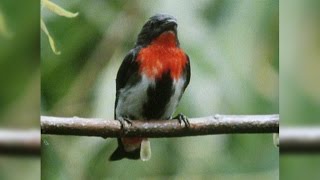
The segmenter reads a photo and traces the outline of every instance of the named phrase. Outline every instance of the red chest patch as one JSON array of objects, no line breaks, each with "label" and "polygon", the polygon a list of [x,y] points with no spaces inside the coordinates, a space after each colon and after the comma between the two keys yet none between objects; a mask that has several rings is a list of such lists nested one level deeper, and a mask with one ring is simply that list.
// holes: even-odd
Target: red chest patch
[{"label": "red chest patch", "polygon": [[138,63],[140,63],[140,72],[144,73],[150,78],[160,78],[163,73],[170,71],[170,74],[173,79],[178,79],[181,75],[188,59],[182,49],[178,48],[176,45],[176,38],[174,33],[170,32],[165,32],[153,41],[150,45],[145,48],[141,49],[141,50],[137,58]]}]

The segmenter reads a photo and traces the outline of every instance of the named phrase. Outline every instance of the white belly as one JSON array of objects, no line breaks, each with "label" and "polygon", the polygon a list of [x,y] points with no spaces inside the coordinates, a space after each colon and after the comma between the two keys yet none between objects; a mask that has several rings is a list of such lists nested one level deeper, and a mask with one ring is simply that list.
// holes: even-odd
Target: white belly
[{"label": "white belly", "polygon": [[[145,119],[143,116],[143,108],[144,104],[148,101],[147,91],[150,86],[155,86],[155,79],[149,79],[147,76],[143,75],[140,82],[133,86],[129,87],[125,87],[122,89],[120,91],[118,102],[116,109],[116,118],[123,117],[128,117],[132,116],[138,119]],[[165,107],[165,110],[161,118],[162,119],[166,118],[171,117],[175,110],[178,103],[183,92],[183,86],[186,79],[173,80],[173,84],[172,88],[174,88],[173,94],[170,98],[168,102]]]}]

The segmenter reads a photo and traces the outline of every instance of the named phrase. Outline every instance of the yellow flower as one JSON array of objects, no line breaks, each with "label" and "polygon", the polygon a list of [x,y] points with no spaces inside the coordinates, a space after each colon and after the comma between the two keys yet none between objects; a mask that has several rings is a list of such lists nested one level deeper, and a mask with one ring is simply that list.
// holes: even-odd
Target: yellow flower
[{"label": "yellow flower", "polygon": [[[66,10],[52,2],[48,0],[41,0],[42,7],[45,7],[52,12],[56,13],[55,14],[69,18],[73,18],[77,16],[79,14],[77,13],[73,13]],[[41,19],[41,28],[43,32],[47,35],[52,51],[56,54],[59,55],[61,52],[56,49],[54,40],[51,36],[42,18]]]}]

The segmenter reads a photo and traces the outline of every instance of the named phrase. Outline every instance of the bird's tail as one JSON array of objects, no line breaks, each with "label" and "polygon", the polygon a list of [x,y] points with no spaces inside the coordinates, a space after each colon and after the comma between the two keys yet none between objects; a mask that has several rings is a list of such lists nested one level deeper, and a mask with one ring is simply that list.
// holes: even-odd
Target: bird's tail
[{"label": "bird's tail", "polygon": [[120,160],[124,158],[135,160],[142,159],[140,160],[146,161],[150,159],[151,157],[151,149],[149,140],[146,138],[142,139],[141,144],[140,146],[132,151],[126,151],[122,142],[120,138],[118,138],[118,146],[117,148],[110,157],[109,160],[111,161],[115,161]]},{"label": "bird's tail", "polygon": [[110,161],[115,161],[120,160],[124,158],[132,159],[135,160],[140,159],[140,148],[136,149],[133,151],[128,151],[130,152],[125,151],[124,146],[122,143],[120,138],[116,139],[118,140],[118,146],[117,148],[112,154],[109,158]]}]

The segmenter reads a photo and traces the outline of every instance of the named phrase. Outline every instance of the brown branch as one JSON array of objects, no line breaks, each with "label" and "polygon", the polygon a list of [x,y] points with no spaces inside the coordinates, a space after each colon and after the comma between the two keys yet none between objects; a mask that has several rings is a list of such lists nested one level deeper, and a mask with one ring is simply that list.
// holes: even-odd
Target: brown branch
[{"label": "brown branch", "polygon": [[41,135],[39,130],[20,130],[14,129],[16,130],[10,129],[12,130],[6,129],[0,129],[0,154],[5,155],[29,155],[40,156],[40,135]]},{"label": "brown branch", "polygon": [[127,137],[152,137],[156,138],[165,137],[170,137],[193,136],[198,135],[221,134],[246,133],[277,133],[279,128],[279,115],[275,114],[273,115],[218,115],[206,117],[189,119],[190,124],[189,128],[185,127],[184,123],[179,124],[178,120],[161,120],[139,121],[141,120],[133,121],[131,125],[126,125],[122,130],[119,121],[113,120],[107,120],[95,118],[85,118],[73,117],[69,118],[61,117],[55,117],[41,116],[41,130],[42,134],[67,135],[89,136],[112,137],[126,136]]},{"label": "brown branch", "polygon": [[281,154],[286,153],[319,153],[320,151],[320,127],[288,127],[284,128],[280,128],[280,152]]}]

